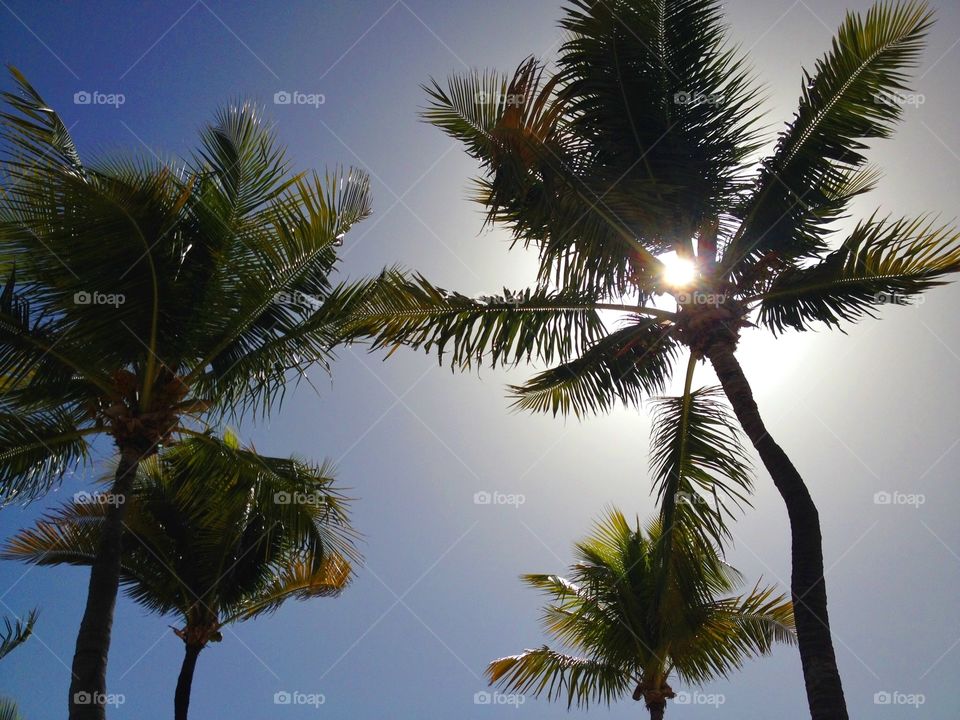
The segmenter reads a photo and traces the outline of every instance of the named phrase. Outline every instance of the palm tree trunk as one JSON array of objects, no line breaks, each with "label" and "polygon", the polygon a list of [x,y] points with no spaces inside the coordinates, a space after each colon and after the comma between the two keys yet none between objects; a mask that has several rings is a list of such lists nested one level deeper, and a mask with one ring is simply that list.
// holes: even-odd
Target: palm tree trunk
[{"label": "palm tree trunk", "polygon": [[185,647],[185,653],[175,692],[175,720],[187,720],[192,683],[197,659],[203,647],[188,643]]},{"label": "palm tree trunk", "polygon": [[651,720],[663,720],[665,714],[666,704],[666,700],[654,703],[650,703],[646,706],[649,711]]},{"label": "palm tree trunk", "polygon": [[77,639],[72,668],[69,702],[69,720],[103,720],[106,715],[106,672],[114,609],[118,590],[121,561],[121,541],[127,505],[126,500],[132,487],[141,455],[139,451],[128,448],[121,450],[114,482],[107,499],[109,503],[96,556],[92,564],[86,606]]},{"label": "palm tree trunk", "polygon": [[802,478],[786,454],[766,430],[747,380],[730,344],[721,341],[710,348],[707,355],[745,432],[750,439],[785,503],[789,516],[792,544],[792,567],[791,588],[798,642],[810,712],[813,720],[847,720],[848,716],[842,686],[831,637],[827,608],[821,532],[818,511]]}]

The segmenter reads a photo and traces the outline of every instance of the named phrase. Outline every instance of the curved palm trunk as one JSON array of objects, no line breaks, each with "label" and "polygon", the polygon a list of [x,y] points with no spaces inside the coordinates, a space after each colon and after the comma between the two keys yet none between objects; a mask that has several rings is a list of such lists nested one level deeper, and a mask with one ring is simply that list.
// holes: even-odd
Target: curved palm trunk
[{"label": "curved palm trunk", "polygon": [[203,646],[188,644],[185,647],[185,653],[175,692],[175,720],[187,720],[192,683],[197,659]]},{"label": "curved palm trunk", "polygon": [[726,343],[718,343],[709,349],[707,355],[744,430],[756,449],[786,505],[790,523],[792,546],[791,556],[792,562],[791,592],[794,605],[795,622],[809,708],[813,720],[847,720],[848,716],[840,677],[830,632],[824,574],[822,540],[818,511],[802,478],[786,454],[766,430],[747,380],[731,346]]},{"label": "curved palm trunk", "polygon": [[141,453],[132,449],[123,449],[121,453],[109,500],[115,501],[109,504],[96,556],[92,564],[86,606],[77,639],[72,668],[69,702],[69,720],[103,720],[106,715],[106,672],[114,609],[118,590],[121,562],[121,540],[127,505],[124,501],[132,487]]}]

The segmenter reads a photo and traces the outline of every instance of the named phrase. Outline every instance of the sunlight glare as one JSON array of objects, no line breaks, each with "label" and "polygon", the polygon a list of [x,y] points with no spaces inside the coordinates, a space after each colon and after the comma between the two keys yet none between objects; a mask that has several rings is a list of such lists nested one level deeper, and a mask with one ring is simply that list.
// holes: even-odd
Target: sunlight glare
[{"label": "sunlight glare", "polygon": [[668,285],[674,288],[684,288],[693,282],[696,277],[696,268],[695,264],[692,260],[678,256],[675,252],[660,255],[658,259],[664,264],[663,277],[663,281]]}]

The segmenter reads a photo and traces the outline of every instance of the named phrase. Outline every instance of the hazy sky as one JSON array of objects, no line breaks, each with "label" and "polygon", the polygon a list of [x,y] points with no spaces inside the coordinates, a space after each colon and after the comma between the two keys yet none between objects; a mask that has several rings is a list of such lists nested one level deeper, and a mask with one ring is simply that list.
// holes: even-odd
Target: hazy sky
[{"label": "hazy sky", "polygon": [[[201,655],[190,708],[195,718],[557,718],[565,709],[531,697],[518,707],[475,705],[487,661],[544,643],[537,624],[541,598],[516,580],[521,572],[561,572],[571,560],[570,548],[610,502],[646,518],[654,511],[647,468],[647,412],[622,410],[580,422],[509,413],[503,384],[528,376],[531,368],[456,376],[423,354],[402,351],[386,362],[356,348],[342,352],[332,380],[316,370],[269,422],[241,428],[262,452],[336,459],[341,483],[357,498],[352,517],[365,536],[366,565],[343,598],[288,605],[275,615],[230,629]],[[395,262],[419,269],[440,284],[475,294],[531,282],[535,264],[521,252],[508,252],[503,232],[481,233],[482,215],[465,197],[474,165],[450,139],[416,119],[425,100],[419,84],[472,66],[513,70],[529,53],[551,58],[559,43],[560,0],[335,0],[285,3],[172,0],[165,2],[71,2],[0,0],[0,60],[17,65],[67,121],[84,154],[130,149],[170,156],[185,154],[216,107],[239,97],[260,100],[299,169],[353,163],[374,177],[375,215],[348,237],[343,272],[355,277]],[[843,333],[793,333],[775,342],[759,331],[744,337],[740,355],[770,429],[806,477],[822,513],[831,616],[851,717],[955,719],[959,714],[960,498],[956,468],[960,462],[960,328],[955,320],[960,290],[950,287],[932,292],[920,306],[892,309]],[[908,108],[901,132],[871,155],[888,174],[862,210],[956,217],[960,174],[960,100],[960,12],[953,0],[938,0],[936,24],[916,87],[925,102]],[[0,664],[0,694],[15,696],[28,720],[63,717],[72,652],[86,589],[87,570],[0,564],[0,615],[41,607],[36,637]],[[769,121],[777,126],[793,114],[802,74],[826,48],[845,5],[834,0],[732,0],[726,4],[733,39],[748,49],[769,92]],[[167,624],[123,598],[118,605],[108,687],[126,700],[110,717],[143,720],[169,717],[183,647]],[[786,647],[702,692],[723,694],[723,705],[670,706],[667,716],[681,718],[802,718],[806,712],[798,652]],[[731,561],[749,577],[787,583],[789,568],[787,515],[767,476],[759,472],[754,506],[736,525]],[[91,484],[80,477],[33,506],[0,510],[1,536],[7,537],[58,501]],[[476,505],[473,494],[483,490],[524,495],[520,507]],[[277,691],[323,694],[323,706],[274,705]],[[594,717],[643,717],[643,705],[628,702],[588,711]],[[323,105],[274,105],[275,92],[323,94]],[[874,705],[875,693],[923,694],[924,705]],[[124,94],[121,106],[73,103],[77,92]],[[914,504],[875,504],[879,491],[921,495]],[[697,383],[715,382],[704,367]]]}]

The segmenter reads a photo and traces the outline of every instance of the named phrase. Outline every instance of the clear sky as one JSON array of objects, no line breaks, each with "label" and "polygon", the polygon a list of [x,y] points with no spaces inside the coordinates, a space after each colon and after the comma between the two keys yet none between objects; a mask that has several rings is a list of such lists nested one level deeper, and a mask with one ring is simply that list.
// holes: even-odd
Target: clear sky
[{"label": "clear sky", "polygon": [[[425,355],[402,351],[386,362],[355,347],[342,352],[332,380],[317,370],[269,421],[240,429],[263,452],[336,459],[341,484],[350,487],[367,563],[343,598],[288,605],[275,615],[233,628],[200,656],[190,711],[195,718],[555,718],[566,710],[530,697],[519,707],[475,705],[487,661],[544,643],[537,621],[541,598],[516,580],[521,572],[560,572],[570,563],[570,547],[610,502],[646,518],[655,510],[646,467],[649,421],[645,412],[622,410],[580,422],[509,413],[503,387],[532,369],[455,376]],[[374,177],[375,215],[348,237],[343,272],[355,277],[395,262],[419,269],[439,284],[476,294],[531,282],[535,264],[521,252],[508,252],[503,232],[481,233],[482,215],[465,197],[474,165],[449,139],[416,118],[425,100],[419,84],[471,66],[511,70],[530,53],[551,58],[559,43],[560,0],[330,0],[291,2],[200,0],[81,2],[0,0],[0,60],[17,65],[62,114],[85,154],[133,149],[168,156],[185,154],[216,107],[239,97],[260,100],[300,169],[353,163]],[[741,355],[769,427],[805,475],[821,509],[835,644],[852,717],[955,719],[959,713],[960,493],[956,468],[960,465],[960,327],[956,319],[960,288],[936,289],[918,307],[894,308],[843,333],[790,334],[775,342],[758,332],[743,339]],[[939,16],[916,88],[925,101],[909,109],[897,140],[879,145],[871,157],[888,171],[881,187],[860,209],[909,214],[929,211],[955,218],[960,180],[960,12],[954,0],[935,0]],[[0,615],[41,607],[36,637],[0,665],[0,695],[15,696],[28,720],[63,717],[75,634],[83,608],[87,570],[0,564]],[[835,0],[731,0],[726,3],[733,39],[748,48],[769,91],[769,122],[779,125],[793,114],[802,74],[826,48],[846,4]],[[108,686],[126,699],[110,716],[146,720],[169,717],[183,647],[167,624],[123,598],[118,606]],[[723,694],[723,705],[672,706],[668,716],[698,718],[802,718],[806,710],[797,650],[779,647],[773,655],[702,691]],[[749,577],[787,583],[789,569],[787,515],[767,476],[760,472],[754,507],[737,523],[730,560]],[[77,478],[33,506],[0,510],[0,535],[7,536],[91,481]],[[526,501],[516,508],[473,504],[476,491],[522,494]],[[321,707],[274,705],[275,692],[322,693]],[[920,708],[873,704],[881,691],[924,695]],[[74,94],[82,91],[124,95],[122,106],[74,104]],[[643,707],[627,700],[611,709],[590,709],[592,717],[642,717]],[[280,91],[323,95],[323,105],[274,105]],[[876,504],[879,491],[922,494],[923,505]],[[709,370],[701,369],[697,382],[713,384]]]}]

